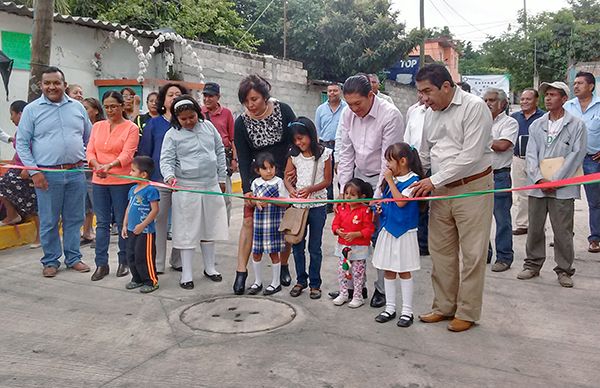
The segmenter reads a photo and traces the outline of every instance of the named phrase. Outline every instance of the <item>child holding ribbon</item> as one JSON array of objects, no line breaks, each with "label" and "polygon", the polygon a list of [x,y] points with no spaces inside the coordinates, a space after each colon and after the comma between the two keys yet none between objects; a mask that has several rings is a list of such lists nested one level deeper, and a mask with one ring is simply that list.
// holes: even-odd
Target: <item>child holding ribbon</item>
[{"label": "child holding ribbon", "polygon": [[[415,201],[397,201],[393,202],[384,202],[379,205],[381,231],[377,239],[373,256],[373,266],[386,272],[384,282],[386,298],[386,308],[374,319],[380,323],[388,322],[396,317],[396,295],[397,283],[396,278],[400,276],[400,283],[402,295],[402,308],[401,315],[397,323],[399,327],[410,327],[414,321],[412,302],[414,284],[411,273],[420,269],[420,259],[417,232],[419,216],[419,203]],[[415,148],[405,143],[395,143],[388,147],[384,155],[387,162],[387,166],[381,188],[383,198],[404,199],[409,197],[413,189],[408,189],[411,184],[419,180],[424,176],[418,152]]]},{"label": "child holding ribbon", "polygon": [[[221,193],[227,176],[224,147],[220,135],[212,123],[204,120],[198,103],[189,95],[183,95],[174,100],[171,109],[172,118],[171,120],[172,128],[166,133],[161,150],[160,167],[165,183],[171,186],[176,186],[197,190]],[[200,245],[204,263],[204,275],[214,281],[221,281],[222,277],[215,267],[215,240],[228,240],[228,228],[225,202],[222,196],[183,191],[175,191],[173,195],[172,219],[173,217],[173,247],[181,250],[182,268],[180,286],[185,289],[194,289],[192,264],[196,248]]]},{"label": "child holding ribbon", "polygon": [[[335,208],[335,217],[332,224],[332,231],[338,238],[335,255],[339,257],[338,278],[340,285],[340,293],[333,301],[334,305],[341,306],[349,299],[348,284],[352,281],[355,290],[362,290],[365,283],[365,274],[366,260],[371,254],[371,238],[375,230],[375,226],[373,222],[373,214],[366,202],[350,202],[339,205]],[[373,190],[371,185],[358,178],[352,178],[345,186],[343,192],[345,200],[354,200],[362,198],[373,198]],[[364,301],[361,292],[355,292],[349,306],[351,308],[357,308],[363,305]]]}]

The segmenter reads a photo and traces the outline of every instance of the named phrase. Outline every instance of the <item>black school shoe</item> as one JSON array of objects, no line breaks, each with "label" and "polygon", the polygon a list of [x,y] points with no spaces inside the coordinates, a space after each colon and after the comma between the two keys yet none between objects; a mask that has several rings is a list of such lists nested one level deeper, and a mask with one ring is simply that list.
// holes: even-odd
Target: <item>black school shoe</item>
[{"label": "black school shoe", "polygon": [[409,317],[409,315],[404,314],[402,315],[401,315],[397,323],[397,326],[402,327],[409,327],[413,324],[414,320],[414,317],[412,313]]},{"label": "black school shoe", "polygon": [[252,284],[248,289],[248,294],[251,295],[257,295],[263,288],[262,284],[260,285],[256,284]]},{"label": "black school shoe", "polygon": [[180,287],[187,290],[190,290],[194,288],[194,284],[193,281],[188,282],[180,283]]},{"label": "black school shoe", "polygon": [[385,323],[395,319],[396,315],[396,312],[391,313],[391,314],[385,310],[375,317],[375,321],[379,323]]}]

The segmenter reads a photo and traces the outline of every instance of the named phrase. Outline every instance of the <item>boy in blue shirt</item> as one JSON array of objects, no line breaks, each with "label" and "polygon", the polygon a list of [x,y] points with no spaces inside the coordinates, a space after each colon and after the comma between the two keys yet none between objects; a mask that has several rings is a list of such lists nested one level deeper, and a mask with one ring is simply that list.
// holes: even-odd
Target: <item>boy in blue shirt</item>
[{"label": "boy in blue shirt", "polygon": [[[158,203],[160,196],[159,191],[146,181],[140,181],[130,189],[128,196],[129,203],[124,218],[122,232],[122,237],[127,240],[126,255],[132,276],[132,280],[126,285],[126,289],[134,289],[139,287],[141,293],[150,293],[159,288],[155,262],[156,251],[155,242],[155,219],[159,211]],[[138,156],[133,158],[130,175],[137,178],[149,179],[154,169],[154,161],[148,156]]]}]

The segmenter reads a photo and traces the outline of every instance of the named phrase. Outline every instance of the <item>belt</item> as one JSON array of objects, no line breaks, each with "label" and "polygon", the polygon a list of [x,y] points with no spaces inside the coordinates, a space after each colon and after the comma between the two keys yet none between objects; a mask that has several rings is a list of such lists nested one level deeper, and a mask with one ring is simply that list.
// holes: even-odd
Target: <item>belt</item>
[{"label": "belt", "polygon": [[324,145],[333,146],[335,145],[335,140],[325,141],[323,140],[319,140],[319,144],[320,143]]},{"label": "belt", "polygon": [[495,169],[494,168],[493,173],[496,174],[504,172],[509,172],[511,171],[511,167],[503,167],[505,168]]},{"label": "belt", "polygon": [[491,165],[490,167],[489,167],[482,172],[461,179],[456,181],[451,182],[445,185],[446,187],[451,188],[457,187],[478,179],[483,177],[491,173],[492,171]]},{"label": "belt", "polygon": [[44,166],[38,165],[38,167],[43,168],[63,169],[66,170],[78,168],[83,166],[85,162],[81,161],[80,161],[75,163],[69,164],[63,164],[48,166]]}]

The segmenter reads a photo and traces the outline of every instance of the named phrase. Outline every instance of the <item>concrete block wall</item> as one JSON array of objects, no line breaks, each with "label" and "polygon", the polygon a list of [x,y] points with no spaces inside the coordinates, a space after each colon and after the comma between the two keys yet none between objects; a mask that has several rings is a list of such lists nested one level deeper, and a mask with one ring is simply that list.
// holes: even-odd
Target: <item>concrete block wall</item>
[{"label": "concrete block wall", "polygon": [[391,96],[395,104],[402,113],[405,118],[406,116],[406,112],[410,106],[417,102],[417,93],[416,88],[398,83],[394,81],[390,80],[385,80],[385,93]]},{"label": "concrete block wall", "polygon": [[[297,116],[306,116],[314,120],[314,113],[321,100],[321,92],[325,87],[309,84],[307,71],[303,69],[303,63],[292,60],[285,60],[266,55],[247,53],[220,46],[216,46],[195,41],[192,45],[200,60],[203,67],[204,82],[218,82],[221,87],[221,102],[236,114],[240,114],[244,110],[239,102],[237,94],[240,81],[246,76],[252,74],[257,74],[268,80],[272,86],[271,96],[290,105]],[[186,81],[201,82],[197,69],[190,65],[190,59],[177,52]]]}]

